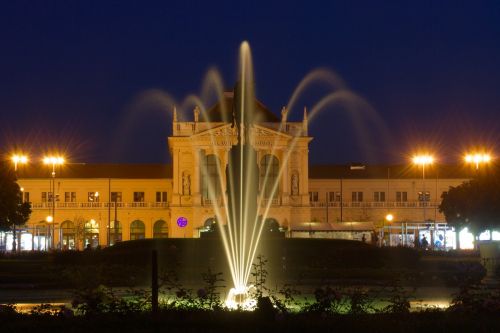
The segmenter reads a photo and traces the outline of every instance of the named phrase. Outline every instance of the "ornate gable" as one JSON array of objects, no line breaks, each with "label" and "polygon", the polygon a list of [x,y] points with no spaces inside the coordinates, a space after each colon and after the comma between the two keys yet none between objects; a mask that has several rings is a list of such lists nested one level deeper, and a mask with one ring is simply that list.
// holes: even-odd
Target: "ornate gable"
[{"label": "ornate gable", "polygon": [[227,124],[220,126],[201,132],[196,134],[191,137],[193,139],[199,139],[215,137],[224,137],[235,136],[236,134],[236,129],[232,127],[232,124]]},{"label": "ornate gable", "polygon": [[289,135],[273,129],[254,124],[252,129],[253,135],[254,135],[258,137],[273,137],[283,139],[290,139],[293,137]]},{"label": "ornate gable", "polygon": [[232,127],[232,124],[227,124],[220,126],[195,134],[190,137],[192,144],[196,145],[205,146],[207,145],[212,146],[220,146],[230,147],[236,143],[237,137],[236,128]]}]

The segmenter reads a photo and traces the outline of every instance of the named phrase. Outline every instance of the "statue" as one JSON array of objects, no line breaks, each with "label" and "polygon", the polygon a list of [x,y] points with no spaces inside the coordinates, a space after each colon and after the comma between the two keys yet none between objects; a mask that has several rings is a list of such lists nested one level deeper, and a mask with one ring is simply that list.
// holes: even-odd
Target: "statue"
[{"label": "statue", "polygon": [[282,123],[285,123],[287,120],[288,111],[286,107],[283,107],[281,110],[281,114],[282,118],[281,119]]},{"label": "statue", "polygon": [[200,108],[197,105],[194,109],[194,121],[197,122],[199,121]]},{"label": "statue", "polygon": [[291,183],[291,193],[294,197],[295,196],[299,194],[299,178],[296,172],[292,174]]},{"label": "statue", "polygon": [[182,189],[183,195],[190,195],[190,176],[188,173],[184,172],[183,171],[182,178]]}]

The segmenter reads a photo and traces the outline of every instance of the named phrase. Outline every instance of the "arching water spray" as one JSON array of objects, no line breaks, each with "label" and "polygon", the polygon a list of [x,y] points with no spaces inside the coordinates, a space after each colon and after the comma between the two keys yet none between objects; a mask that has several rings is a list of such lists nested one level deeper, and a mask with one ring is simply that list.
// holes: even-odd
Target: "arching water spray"
[{"label": "arching water spray", "polygon": [[[199,124],[195,122],[192,126],[200,126],[210,134],[211,145],[201,148],[192,140],[193,150],[198,155],[200,149],[209,151],[214,154],[217,173],[216,184],[209,181],[207,185],[208,197],[220,227],[218,228],[224,248],[233,285],[226,300],[226,306],[250,308],[256,304],[251,298],[251,288],[249,281],[253,262],[258,250],[265,222],[271,210],[272,200],[279,191],[279,183],[283,176],[295,147],[302,141],[311,140],[307,136],[307,125],[294,134],[280,158],[277,175],[271,176],[271,163],[259,173],[257,155],[252,142],[257,125],[262,122],[256,108],[252,59],[249,45],[245,41],[240,48],[239,76],[232,95],[233,105],[226,105],[224,86],[220,74],[214,69],[209,70],[204,79],[200,96],[190,95],[178,105],[180,112],[185,114],[188,107],[196,107],[202,118],[207,124]],[[340,104],[348,108],[353,117],[371,118],[377,126],[381,124],[375,110],[361,106],[364,100],[348,90],[341,78],[334,73],[321,68],[311,72],[302,80],[294,91],[287,106],[290,112],[300,99],[302,93],[316,83],[325,83],[333,90],[313,106],[309,115],[309,121],[332,104]],[[175,103],[167,94],[155,93],[149,95],[149,101],[165,105]],[[212,119],[206,106],[211,104],[213,97],[217,98],[222,117],[217,120]],[[224,128],[229,144],[222,147],[217,145],[218,139],[215,134],[214,128]],[[274,157],[278,144],[274,142],[267,148]],[[208,179],[205,168],[201,166],[200,174],[204,179]],[[279,126],[278,132],[286,133],[284,120]],[[267,197],[262,193],[264,188],[269,189]],[[225,194],[219,195],[221,189],[225,189]]]}]

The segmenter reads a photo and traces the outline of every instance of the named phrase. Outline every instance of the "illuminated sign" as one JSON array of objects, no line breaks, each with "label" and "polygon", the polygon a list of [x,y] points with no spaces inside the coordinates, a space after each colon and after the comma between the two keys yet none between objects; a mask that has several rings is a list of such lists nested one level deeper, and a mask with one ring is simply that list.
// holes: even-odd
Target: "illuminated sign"
[{"label": "illuminated sign", "polygon": [[182,228],[186,227],[188,223],[188,222],[187,218],[183,217],[179,217],[177,220],[177,225]]}]

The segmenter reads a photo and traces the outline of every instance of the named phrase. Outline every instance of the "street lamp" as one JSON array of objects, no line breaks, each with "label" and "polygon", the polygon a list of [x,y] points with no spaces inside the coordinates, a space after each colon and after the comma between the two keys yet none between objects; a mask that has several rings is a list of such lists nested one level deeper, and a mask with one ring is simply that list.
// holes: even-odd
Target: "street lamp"
[{"label": "street lamp", "polygon": [[43,158],[43,163],[47,165],[52,165],[52,177],[55,177],[55,166],[64,164],[65,160],[63,157],[59,156],[48,156]]},{"label": "street lamp", "polygon": [[464,158],[465,162],[470,164],[474,164],[477,170],[479,169],[479,165],[482,164],[486,164],[492,161],[490,160],[492,159],[490,155],[485,153],[472,153],[470,154],[466,154]]},{"label": "street lamp", "polygon": [[[56,204],[55,185],[55,175],[56,177],[55,168],[56,166],[60,166],[64,164],[65,160],[63,157],[59,156],[47,156],[43,158],[43,163],[46,165],[52,166],[52,170],[51,174],[52,178],[51,186],[52,206],[52,213],[51,217],[52,221],[55,221],[55,208]],[[51,248],[55,247],[54,246],[55,223],[52,223],[51,243],[50,241]]]},{"label": "street lamp", "polygon": [[[381,235],[380,236],[380,246],[384,246],[385,236],[385,222],[389,223],[393,221],[394,217],[391,213],[388,213],[384,218]],[[390,228],[389,231],[391,230]]]},{"label": "street lamp", "polygon": [[27,164],[28,162],[28,157],[24,155],[20,154],[15,154],[11,156],[11,160],[14,164],[14,168],[16,172],[19,164]]},{"label": "street lamp", "polygon": [[413,163],[418,166],[422,166],[422,175],[423,187],[422,198],[424,202],[423,206],[424,208],[424,214],[423,218],[425,223],[426,217],[426,209],[425,211],[427,198],[425,187],[425,169],[427,165],[431,165],[434,161],[434,157],[430,155],[426,154],[427,155],[415,155],[413,158]]}]

